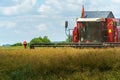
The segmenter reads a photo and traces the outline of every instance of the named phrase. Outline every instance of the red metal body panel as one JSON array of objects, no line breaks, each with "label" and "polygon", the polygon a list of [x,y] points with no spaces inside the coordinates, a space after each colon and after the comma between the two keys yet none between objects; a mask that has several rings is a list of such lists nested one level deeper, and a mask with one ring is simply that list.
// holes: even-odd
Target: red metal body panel
[{"label": "red metal body panel", "polygon": [[78,28],[76,26],[73,31],[73,41],[74,43],[78,42]]},{"label": "red metal body panel", "polygon": [[[119,20],[111,18],[107,18],[107,22],[108,34],[109,37],[108,42],[118,42],[118,38],[119,34],[118,30],[117,23]],[[112,32],[109,31],[110,29],[111,31]],[[116,25],[115,26],[115,24],[116,24]]]},{"label": "red metal body panel", "polygon": [[113,19],[109,18],[107,19],[107,23],[108,35],[108,42],[113,42],[113,29],[114,31],[113,26]]}]

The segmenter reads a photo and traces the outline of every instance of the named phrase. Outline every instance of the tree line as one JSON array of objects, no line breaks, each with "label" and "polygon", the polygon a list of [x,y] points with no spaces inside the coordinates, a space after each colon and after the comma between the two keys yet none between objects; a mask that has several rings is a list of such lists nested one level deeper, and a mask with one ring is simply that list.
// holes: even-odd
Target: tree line
[{"label": "tree line", "polygon": [[[50,43],[51,42],[49,38],[46,36],[42,37],[33,38],[28,44],[28,45],[38,43]],[[11,45],[12,46],[20,46],[24,45],[20,42],[16,43]]]},{"label": "tree line", "polygon": [[[42,36],[34,38],[28,43],[28,47],[30,44],[43,43],[51,43],[50,38],[49,40],[48,36],[40,37]],[[72,42],[72,36],[68,37],[64,42],[63,40],[63,43],[68,42]],[[20,42],[16,43],[11,45],[12,46],[20,46],[24,45]]]}]

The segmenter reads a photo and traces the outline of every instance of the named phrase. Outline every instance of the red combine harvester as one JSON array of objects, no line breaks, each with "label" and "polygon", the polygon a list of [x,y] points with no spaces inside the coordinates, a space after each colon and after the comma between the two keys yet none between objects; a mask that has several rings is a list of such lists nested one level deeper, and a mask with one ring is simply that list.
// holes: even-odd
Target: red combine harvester
[{"label": "red combine harvester", "polygon": [[[60,43],[51,43],[47,44],[49,43],[32,44],[31,46],[44,47],[116,47],[120,46],[120,19],[116,19],[111,11],[84,11],[84,7],[83,5],[82,10],[81,18],[77,18],[76,21],[74,29],[70,29],[66,28],[68,27],[68,21],[65,22],[65,30],[68,31],[73,30],[72,41],[73,42],[67,43],[62,44]],[[69,33],[68,38],[70,35]]]},{"label": "red combine harvester", "polygon": [[[75,26],[73,30],[72,40],[73,44],[79,44],[75,46],[84,46],[88,47],[88,46],[92,47],[92,46],[96,47],[95,46],[99,47],[108,46],[110,47],[115,46],[119,46],[120,44],[120,19],[116,19],[111,11],[84,11],[84,7],[83,5],[82,10],[81,18],[77,18],[76,21]],[[65,26],[67,29],[68,22],[66,22]]]},{"label": "red combine harvester", "polygon": [[100,43],[103,44],[103,43],[107,45],[111,44],[114,45],[119,45],[120,39],[120,21],[118,19],[112,18],[78,18],[76,21],[76,25],[73,30],[73,40],[72,38],[73,43],[79,43],[90,44],[88,43],[96,44]]}]

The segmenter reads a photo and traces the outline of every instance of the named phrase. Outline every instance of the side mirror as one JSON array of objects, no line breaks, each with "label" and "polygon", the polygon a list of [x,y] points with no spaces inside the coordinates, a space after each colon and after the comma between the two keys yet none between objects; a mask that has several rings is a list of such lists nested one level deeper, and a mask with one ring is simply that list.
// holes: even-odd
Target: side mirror
[{"label": "side mirror", "polygon": [[65,21],[65,28],[69,27],[68,26],[68,21]]}]

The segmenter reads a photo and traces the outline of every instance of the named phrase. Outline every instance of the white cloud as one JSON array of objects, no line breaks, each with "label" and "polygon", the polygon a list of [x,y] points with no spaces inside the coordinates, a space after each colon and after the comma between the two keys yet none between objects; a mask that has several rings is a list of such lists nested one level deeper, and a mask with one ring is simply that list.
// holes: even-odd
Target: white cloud
[{"label": "white cloud", "polygon": [[65,1],[57,0],[45,0],[45,3],[41,5],[39,9],[38,8],[38,12],[45,15],[49,17],[50,16],[52,15],[52,17],[57,15],[59,18],[60,15],[64,15],[62,16],[67,15],[71,15],[72,14],[73,16],[74,13],[79,14],[78,11],[79,10],[80,11],[81,10],[81,6],[82,6],[84,0],[63,0]]},{"label": "white cloud", "polygon": [[48,13],[49,11],[51,8],[51,7],[43,4],[43,6],[42,4],[39,10],[39,11],[43,13],[47,11]]},{"label": "white cloud", "polygon": [[12,3],[17,4],[21,4],[24,0],[12,0]]},{"label": "white cloud", "polygon": [[92,0],[87,1],[89,0],[63,0],[65,1],[57,0],[45,0],[45,3],[41,5],[39,9],[37,10],[42,14],[43,14],[47,16],[49,15],[50,17],[50,15],[54,16],[58,15],[57,16],[61,15],[65,16],[65,15],[69,16],[74,15],[72,16],[80,15],[81,13],[81,8],[83,4],[85,6],[85,10],[98,10],[103,11],[101,10],[105,11],[109,11],[107,10],[112,11],[114,11],[112,12],[116,15],[118,15],[119,7],[118,9],[119,5],[118,5],[120,2],[119,0],[110,0],[106,2],[107,1],[99,0],[94,1]]},{"label": "white cloud", "polygon": [[14,6],[8,7],[0,7],[0,14],[7,15],[11,15],[24,13],[29,12],[36,3],[36,0],[25,0],[20,4],[18,4]]},{"label": "white cloud", "polygon": [[18,34],[22,33],[18,30],[15,30],[13,31],[17,34]]},{"label": "white cloud", "polygon": [[38,12],[42,13],[40,14],[48,15],[52,15],[59,14],[59,13],[62,9],[62,7],[61,2],[60,2],[57,0],[46,0],[44,5],[43,3],[38,10]]},{"label": "white cloud", "polygon": [[31,1],[32,5],[35,5],[37,1],[35,0],[33,0]]},{"label": "white cloud", "polygon": [[120,0],[111,0],[116,3],[120,3]]},{"label": "white cloud", "polygon": [[7,21],[5,22],[0,22],[0,28],[4,28],[9,29],[16,27],[16,23],[14,22]]},{"label": "white cloud", "polygon": [[43,31],[47,30],[47,26],[44,24],[38,24],[40,25],[36,26],[37,30],[42,31]]}]

